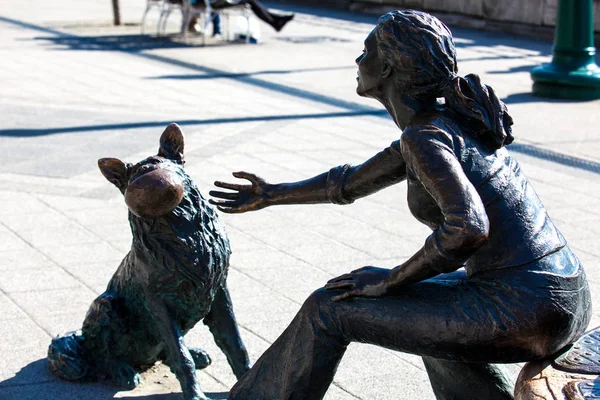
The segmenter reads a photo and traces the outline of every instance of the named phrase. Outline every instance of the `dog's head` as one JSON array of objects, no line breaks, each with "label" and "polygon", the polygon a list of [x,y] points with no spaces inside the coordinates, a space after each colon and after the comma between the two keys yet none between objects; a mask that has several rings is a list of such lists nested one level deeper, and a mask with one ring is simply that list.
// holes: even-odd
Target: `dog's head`
[{"label": "dog's head", "polygon": [[156,218],[166,215],[176,208],[183,198],[185,190],[185,175],[183,171],[184,157],[184,136],[178,124],[172,123],[166,128],[161,137],[158,155],[149,157],[135,164],[127,163],[115,158],[103,158],[98,161],[99,168],[108,181],[114,184],[124,195],[126,204],[132,213],[143,218]]}]

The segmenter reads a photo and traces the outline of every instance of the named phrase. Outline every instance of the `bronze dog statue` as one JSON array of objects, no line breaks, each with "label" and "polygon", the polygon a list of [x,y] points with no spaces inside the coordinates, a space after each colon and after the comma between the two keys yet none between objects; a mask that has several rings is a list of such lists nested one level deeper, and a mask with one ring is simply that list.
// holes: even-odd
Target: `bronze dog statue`
[{"label": "bronze dog statue", "polygon": [[133,235],[132,247],[111,279],[105,292],[93,302],[85,318],[82,329],[54,338],[47,354],[51,371],[60,378],[75,381],[109,378],[118,385],[133,388],[141,382],[139,370],[158,361],[167,363],[180,382],[185,400],[207,399],[196,380],[195,369],[203,369],[211,363],[206,351],[186,347],[182,338],[200,319],[208,326],[217,344],[225,354],[236,377],[241,377],[249,368],[249,358],[239,333],[226,283],[231,246],[214,210],[202,196],[194,183],[183,169],[184,137],[178,125],[171,123],[162,134],[158,154],[147,158],[134,165],[112,158],[104,158],[97,161],[104,176],[122,192],[129,209],[129,220]]}]

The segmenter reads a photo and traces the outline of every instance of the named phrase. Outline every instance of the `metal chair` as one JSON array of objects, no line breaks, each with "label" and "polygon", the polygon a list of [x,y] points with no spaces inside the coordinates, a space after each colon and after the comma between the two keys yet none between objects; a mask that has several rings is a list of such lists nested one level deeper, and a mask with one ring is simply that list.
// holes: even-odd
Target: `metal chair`
[{"label": "metal chair", "polygon": [[[164,5],[164,0],[147,0],[146,8],[145,8],[141,21],[141,34],[144,34],[145,30],[145,23],[148,12],[153,8],[159,8],[162,13],[162,9]],[[159,17],[159,21],[160,23],[160,19]]]},{"label": "metal chair", "polygon": [[180,10],[182,17],[182,21],[184,20],[185,12],[184,0],[163,0],[164,2],[159,19],[157,29],[157,35],[160,35],[161,30],[163,34],[166,30],[167,19],[173,10]]},{"label": "metal chair", "polygon": [[188,27],[194,17],[200,17],[202,26],[201,30],[203,45],[206,45],[206,36],[208,28],[212,21],[211,16],[214,11],[218,12],[222,14],[226,17],[227,32],[227,39],[229,35],[230,26],[229,19],[231,11],[241,11],[248,23],[248,30],[246,38],[247,43],[250,37],[250,13],[249,6],[245,3],[237,3],[232,0],[198,0],[198,3],[193,0],[184,0],[183,14],[184,16],[181,31],[184,38],[187,39],[188,33]]},{"label": "metal chair", "polygon": [[250,43],[251,33],[250,21],[251,15],[251,10],[249,4],[243,3],[245,4],[241,4],[220,9],[216,7],[216,10],[222,14],[225,18],[225,23],[227,31],[227,40],[230,40],[231,26],[231,14],[236,12],[240,13],[246,20],[246,25],[247,29],[245,37],[246,43]]},{"label": "metal chair", "polygon": [[182,20],[184,15],[184,0],[147,0],[147,4],[142,17],[141,24],[141,34],[144,34],[145,30],[145,24],[147,15],[149,11],[153,8],[158,8],[160,12],[157,24],[157,36],[165,32],[166,28],[167,20],[173,10],[179,10],[182,14]]}]

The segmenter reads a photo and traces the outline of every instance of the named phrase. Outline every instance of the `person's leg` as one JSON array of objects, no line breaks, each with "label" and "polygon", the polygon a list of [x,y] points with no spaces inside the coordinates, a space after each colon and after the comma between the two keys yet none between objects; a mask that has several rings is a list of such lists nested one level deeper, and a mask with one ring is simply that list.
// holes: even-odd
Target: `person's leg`
[{"label": "person's leg", "polygon": [[245,0],[242,2],[249,4],[254,14],[259,18],[268,24],[272,27],[277,31],[280,31],[286,23],[290,21],[294,16],[293,14],[285,15],[280,15],[272,13],[257,0]]},{"label": "person's leg", "polygon": [[[230,394],[230,400],[270,400],[321,399],[332,380],[339,362],[348,344],[353,341],[368,343],[400,351],[438,359],[453,360],[455,364],[427,362],[435,392],[442,397],[445,387],[459,387],[456,376],[466,374],[469,378],[464,381],[492,379],[496,383],[504,380],[488,365],[472,366],[465,363],[517,362],[546,356],[545,351],[550,351],[563,330],[568,330],[575,311],[565,305],[576,305],[571,297],[578,296],[577,291],[551,293],[539,275],[525,286],[514,286],[499,279],[487,281],[466,278],[463,272],[422,282],[400,289],[395,295],[376,299],[356,298],[335,302],[330,299],[340,292],[319,289],[308,298],[290,325],[241,380],[235,385]],[[495,391],[495,395],[487,398],[506,399],[507,385],[494,383],[486,386],[488,391]],[[471,386],[462,385],[462,389],[455,389],[469,395]]]},{"label": "person's leg", "polygon": [[437,400],[509,400],[513,399],[514,381],[501,365],[485,363],[469,363],[444,360],[427,357],[423,357],[423,361],[426,368],[431,385]]},{"label": "person's leg", "polygon": [[221,20],[220,13],[218,12],[213,12],[212,11],[211,16],[213,27],[213,31],[212,36],[215,36],[221,34]]},{"label": "person's leg", "polygon": [[238,382],[230,391],[228,400],[316,400],[322,398],[330,385],[338,365],[349,342],[332,333],[337,329],[332,326],[334,315],[324,315],[330,313],[327,305],[330,301],[328,294],[321,289],[310,296],[287,328],[246,374]]}]

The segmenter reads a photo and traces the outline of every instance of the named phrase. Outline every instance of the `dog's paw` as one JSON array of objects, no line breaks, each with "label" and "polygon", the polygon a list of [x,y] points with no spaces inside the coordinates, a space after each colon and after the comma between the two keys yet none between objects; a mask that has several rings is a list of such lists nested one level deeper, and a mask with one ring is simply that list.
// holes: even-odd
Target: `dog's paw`
[{"label": "dog's paw", "polygon": [[198,348],[191,348],[189,350],[195,364],[196,369],[200,370],[205,368],[209,366],[212,361],[209,355],[205,350]]},{"label": "dog's paw", "polygon": [[133,389],[139,385],[142,381],[141,375],[132,367],[126,364],[120,364],[113,375],[113,380],[115,384],[119,386],[124,388]]}]

